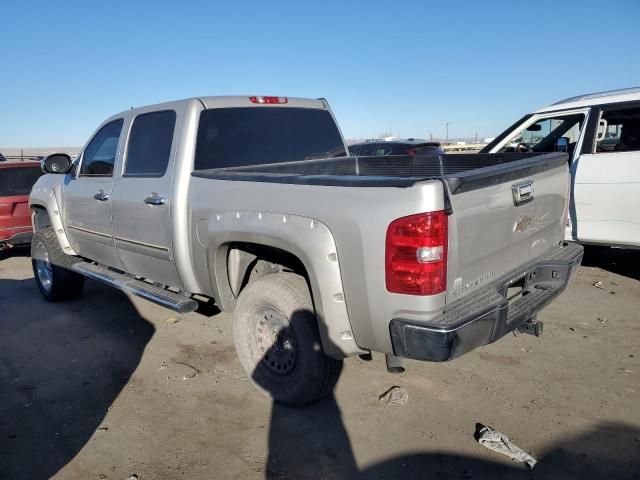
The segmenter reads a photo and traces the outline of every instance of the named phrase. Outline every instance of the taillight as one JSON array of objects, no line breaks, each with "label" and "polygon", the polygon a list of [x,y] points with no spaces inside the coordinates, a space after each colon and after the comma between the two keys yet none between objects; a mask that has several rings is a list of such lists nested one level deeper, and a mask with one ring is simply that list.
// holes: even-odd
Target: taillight
[{"label": "taillight", "polygon": [[288,103],[288,97],[264,96],[252,96],[248,98],[252,103],[263,104],[284,104]]},{"label": "taillight", "polygon": [[410,148],[406,150],[406,153],[407,155],[412,157],[415,156],[416,153],[414,149],[412,149]]},{"label": "taillight", "polygon": [[385,259],[386,281],[386,287],[389,292],[413,295],[432,295],[446,291],[446,275],[448,232],[448,219],[445,211],[438,211],[404,217],[393,221],[387,229]]}]

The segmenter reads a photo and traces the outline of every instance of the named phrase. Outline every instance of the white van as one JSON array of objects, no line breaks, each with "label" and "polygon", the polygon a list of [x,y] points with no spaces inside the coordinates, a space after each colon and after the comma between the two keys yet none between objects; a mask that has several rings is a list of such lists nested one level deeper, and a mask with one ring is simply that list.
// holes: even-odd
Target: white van
[{"label": "white van", "polygon": [[568,151],[572,177],[572,195],[570,203],[570,214],[567,224],[566,239],[588,244],[600,244],[619,247],[640,248],[640,87],[576,96],[556,103],[525,116],[488,144],[480,153],[534,152]]}]

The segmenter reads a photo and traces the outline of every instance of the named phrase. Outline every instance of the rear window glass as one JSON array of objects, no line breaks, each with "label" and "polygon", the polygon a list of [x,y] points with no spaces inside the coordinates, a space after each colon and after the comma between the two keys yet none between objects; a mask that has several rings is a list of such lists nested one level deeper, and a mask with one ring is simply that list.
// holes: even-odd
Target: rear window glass
[{"label": "rear window glass", "polygon": [[195,170],[286,162],[318,158],[346,156],[344,145],[337,127],[330,113],[326,110],[276,107],[226,108],[205,110],[201,113],[198,134],[195,159]]},{"label": "rear window glass", "polygon": [[176,118],[176,113],[172,111],[159,111],[140,115],[134,120],[130,135],[126,160],[125,175],[164,175],[169,161]]},{"label": "rear window glass", "polygon": [[0,168],[0,196],[7,196],[28,195],[30,192],[33,185],[36,181],[43,173],[39,167],[18,167],[14,168],[9,167],[5,168]]},{"label": "rear window glass", "polygon": [[[362,146],[359,152],[359,156],[386,156],[392,154],[392,146],[388,145],[373,144],[371,145]],[[403,154],[397,152],[395,154]]]}]

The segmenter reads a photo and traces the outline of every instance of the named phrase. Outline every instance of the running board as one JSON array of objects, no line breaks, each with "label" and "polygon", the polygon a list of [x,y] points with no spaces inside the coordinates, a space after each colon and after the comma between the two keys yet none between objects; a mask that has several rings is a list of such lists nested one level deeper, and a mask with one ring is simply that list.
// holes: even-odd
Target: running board
[{"label": "running board", "polygon": [[192,312],[198,308],[198,302],[192,299],[182,295],[128,276],[105,267],[87,262],[80,262],[72,265],[72,270],[87,277],[101,282],[116,288],[126,293],[135,295],[182,314]]}]

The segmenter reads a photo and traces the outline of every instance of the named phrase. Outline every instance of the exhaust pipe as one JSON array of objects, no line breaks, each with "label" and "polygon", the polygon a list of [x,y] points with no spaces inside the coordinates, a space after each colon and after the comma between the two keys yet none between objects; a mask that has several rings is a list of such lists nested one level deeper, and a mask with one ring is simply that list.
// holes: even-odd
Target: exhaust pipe
[{"label": "exhaust pipe", "polygon": [[400,374],[405,371],[404,359],[390,354],[385,354],[387,370],[389,373]]}]

